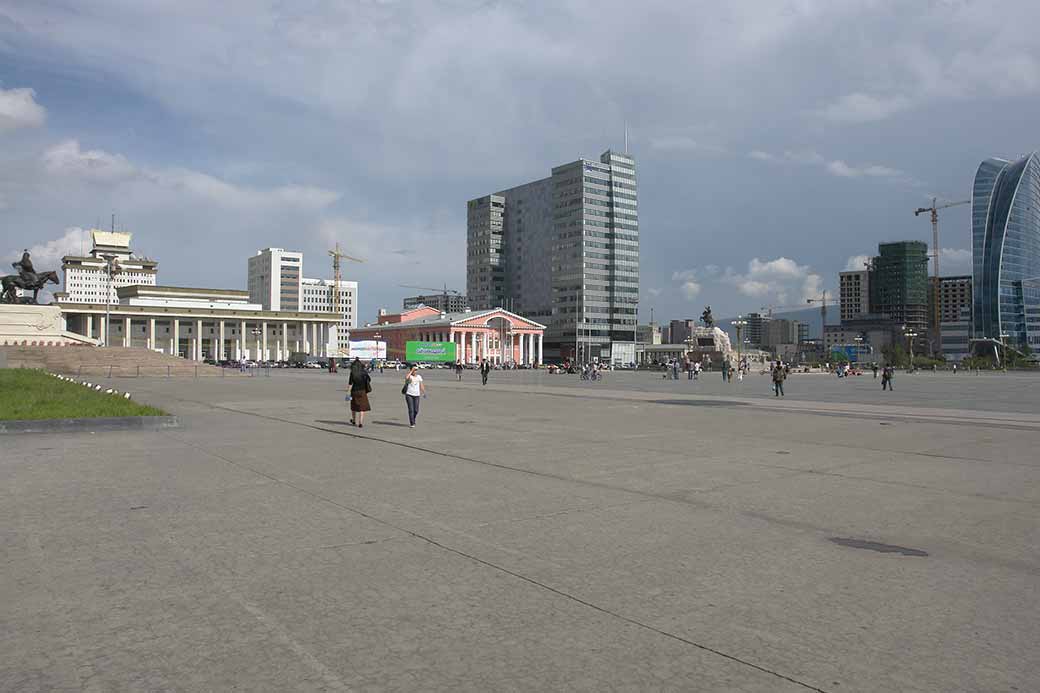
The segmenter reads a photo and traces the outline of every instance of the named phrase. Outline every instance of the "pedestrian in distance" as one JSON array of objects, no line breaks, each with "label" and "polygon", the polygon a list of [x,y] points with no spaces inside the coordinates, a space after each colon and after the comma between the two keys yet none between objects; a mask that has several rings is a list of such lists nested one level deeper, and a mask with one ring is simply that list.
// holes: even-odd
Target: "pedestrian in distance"
[{"label": "pedestrian in distance", "polygon": [[371,410],[368,394],[372,391],[371,384],[371,378],[365,367],[356,357],[351,365],[348,383],[350,392],[348,397],[352,414],[350,423],[359,428],[363,427],[365,413]]},{"label": "pedestrian in distance", "polygon": [[420,398],[425,398],[426,392],[422,377],[418,372],[418,366],[415,364],[411,364],[402,389],[402,393],[405,397],[410,427],[414,429],[419,411]]},{"label": "pedestrian in distance", "polygon": [[882,371],[882,387],[883,391],[887,390],[892,392],[892,383],[894,376],[894,368],[887,364]]},{"label": "pedestrian in distance", "polygon": [[482,385],[486,386],[491,368],[490,362],[486,359],[487,358],[483,359],[480,367],[480,371],[482,379]]},{"label": "pedestrian in distance", "polygon": [[786,377],[786,372],[778,361],[772,371],[772,377],[774,388],[774,393],[776,397],[785,396],[783,385],[783,383]]},{"label": "pedestrian in distance", "polygon": [[873,375],[874,379],[878,379],[878,367],[877,363],[873,363],[872,366]]},{"label": "pedestrian in distance", "polygon": [[458,360],[455,365],[455,371],[458,381],[461,382],[463,377],[463,365],[461,361],[462,360]]}]

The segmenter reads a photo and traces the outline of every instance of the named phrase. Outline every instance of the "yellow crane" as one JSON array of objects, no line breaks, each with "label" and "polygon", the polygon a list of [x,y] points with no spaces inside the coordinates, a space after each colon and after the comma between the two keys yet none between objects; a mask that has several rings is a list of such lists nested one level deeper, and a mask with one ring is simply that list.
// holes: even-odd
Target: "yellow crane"
[{"label": "yellow crane", "polygon": [[[366,261],[341,252],[339,243],[337,242],[334,249],[328,250],[328,254],[332,257],[333,276],[332,299],[332,311],[338,316],[339,329],[343,329],[344,325],[340,285],[342,280],[341,261],[346,260],[362,263]],[[335,346],[335,352],[337,356],[340,355],[339,346],[339,330],[337,330],[337,342]],[[335,360],[331,359],[331,370],[335,373]]]},{"label": "yellow crane", "polygon": [[940,252],[938,218],[938,210],[968,204],[972,200],[963,200],[937,205],[937,198],[933,197],[931,207],[917,208],[914,212],[915,217],[925,213],[930,213],[933,235],[932,253],[933,259],[933,290],[934,352],[938,355],[942,351],[941,338],[940,290],[941,286],[939,260]]}]

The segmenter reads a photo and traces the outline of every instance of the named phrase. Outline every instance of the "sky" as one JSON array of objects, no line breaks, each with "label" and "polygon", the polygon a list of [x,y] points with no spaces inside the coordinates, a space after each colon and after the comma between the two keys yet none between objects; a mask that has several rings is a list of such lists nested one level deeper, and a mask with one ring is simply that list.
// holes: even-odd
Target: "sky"
[{"label": "sky", "polygon": [[[985,157],[1015,158],[1040,147],[1035,131],[1040,113],[1040,3],[1030,0],[803,0],[667,1],[261,0],[0,0],[0,248],[6,264],[30,247],[38,269],[59,269],[62,254],[89,249],[82,230],[98,224],[131,231],[136,253],[158,259],[160,284],[245,289],[247,256],[270,246],[304,251],[306,276],[331,276],[326,250],[336,243],[363,262],[346,265],[346,278],[359,280],[362,322],[414,292],[400,284],[465,289],[466,200],[548,175],[552,166],[624,147],[625,126],[638,169],[641,245],[641,321],[698,317],[706,304],[717,316],[806,304],[888,240],[932,240],[929,220],[912,214],[935,196],[951,201],[968,199],[974,170]],[[941,211],[942,274],[970,273],[969,205]]]}]

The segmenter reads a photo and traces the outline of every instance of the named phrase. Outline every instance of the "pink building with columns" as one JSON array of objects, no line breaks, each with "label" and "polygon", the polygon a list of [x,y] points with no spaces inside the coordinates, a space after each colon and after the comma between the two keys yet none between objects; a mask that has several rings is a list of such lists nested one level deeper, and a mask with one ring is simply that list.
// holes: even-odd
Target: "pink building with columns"
[{"label": "pink building with columns", "polygon": [[452,313],[443,313],[425,305],[397,314],[379,316],[379,322],[351,329],[351,340],[379,340],[387,342],[387,356],[391,359],[404,359],[406,341],[425,341],[456,342],[456,352],[464,363],[477,363],[486,358],[497,364],[512,364],[534,365],[542,363],[542,345],[545,326],[500,308]]}]

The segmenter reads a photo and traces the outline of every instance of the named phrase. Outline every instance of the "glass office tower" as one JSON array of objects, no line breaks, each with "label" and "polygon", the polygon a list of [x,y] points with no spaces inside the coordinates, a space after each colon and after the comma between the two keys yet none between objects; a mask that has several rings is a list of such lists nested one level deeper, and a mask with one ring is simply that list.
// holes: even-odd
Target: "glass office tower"
[{"label": "glass office tower", "polygon": [[993,158],[985,160],[979,167],[974,180],[972,200],[973,288],[973,331],[975,339],[1003,340],[1009,345],[1028,346],[1034,351],[1040,350],[1040,160],[1035,152],[1014,162]]}]

